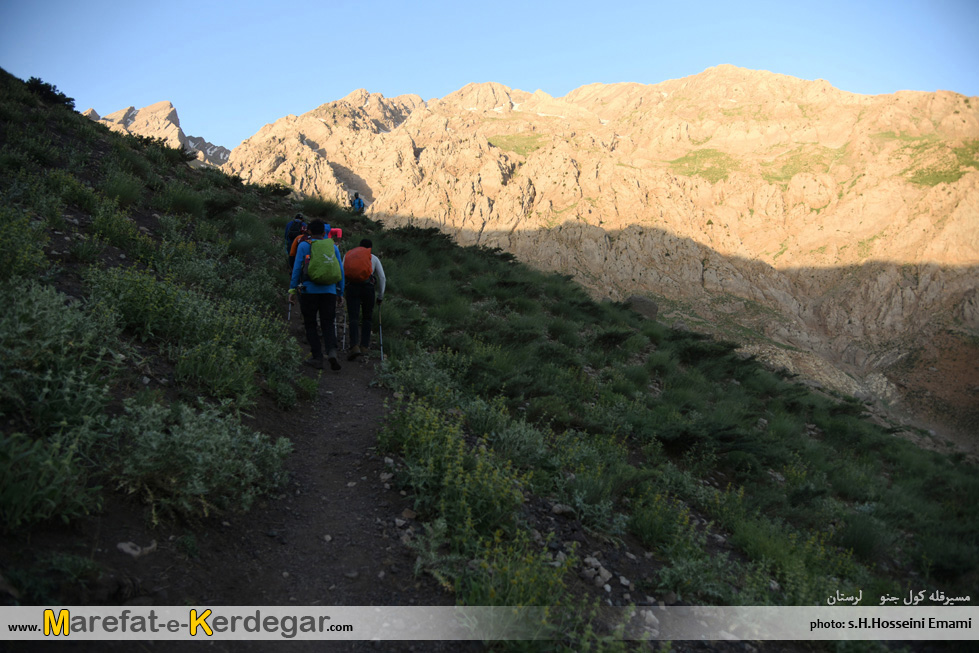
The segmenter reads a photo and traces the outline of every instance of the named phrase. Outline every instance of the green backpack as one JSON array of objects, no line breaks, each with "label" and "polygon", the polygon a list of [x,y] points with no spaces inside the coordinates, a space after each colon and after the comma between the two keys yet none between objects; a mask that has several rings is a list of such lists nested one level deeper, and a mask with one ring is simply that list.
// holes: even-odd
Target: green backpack
[{"label": "green backpack", "polygon": [[328,238],[320,240],[313,240],[310,244],[310,253],[305,259],[303,265],[303,273],[304,277],[319,285],[329,285],[338,283],[342,279],[342,275],[340,263],[336,256],[336,251],[334,241]]}]

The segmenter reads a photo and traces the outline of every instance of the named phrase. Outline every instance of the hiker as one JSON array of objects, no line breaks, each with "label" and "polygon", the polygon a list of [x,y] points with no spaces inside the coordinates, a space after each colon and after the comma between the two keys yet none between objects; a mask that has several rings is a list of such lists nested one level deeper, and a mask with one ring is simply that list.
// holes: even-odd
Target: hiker
[{"label": "hiker", "polygon": [[290,270],[294,264],[294,253],[290,255],[290,251],[295,240],[307,227],[304,215],[301,213],[297,213],[294,219],[288,222],[285,227],[284,237],[285,252],[290,256],[289,260]]},{"label": "hiker", "polygon": [[308,226],[304,223],[301,227],[300,233],[294,238],[288,251],[288,257],[290,270],[294,267],[299,243],[303,241],[309,241],[310,239],[308,230]]},{"label": "hiker", "polygon": [[361,355],[367,353],[370,344],[373,308],[375,303],[375,286],[377,290],[376,302],[378,306],[382,303],[386,286],[386,277],[380,261],[371,251],[372,241],[368,239],[362,239],[359,246],[350,250],[344,258],[344,277],[346,281],[346,293],[350,330],[351,348],[347,360],[354,360]]},{"label": "hiker", "polygon": [[364,204],[363,200],[359,197],[359,193],[355,192],[352,200],[351,201],[351,206],[355,214],[363,214],[364,210]]},{"label": "hiker", "polygon": [[295,304],[297,294],[307,338],[311,349],[311,359],[305,363],[317,369],[323,369],[323,350],[319,332],[321,327],[325,343],[326,355],[332,370],[340,370],[340,365],[337,359],[336,331],[334,326],[337,307],[342,305],[344,286],[344,279],[339,250],[332,240],[326,238],[327,225],[318,219],[310,222],[308,226],[310,241],[299,241],[290,284],[289,302]]}]

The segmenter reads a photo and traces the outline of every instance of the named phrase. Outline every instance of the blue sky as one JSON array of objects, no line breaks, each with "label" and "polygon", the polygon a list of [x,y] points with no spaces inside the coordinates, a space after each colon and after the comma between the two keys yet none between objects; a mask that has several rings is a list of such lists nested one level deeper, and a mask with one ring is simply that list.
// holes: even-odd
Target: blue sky
[{"label": "blue sky", "polygon": [[452,2],[195,0],[135,1],[0,0],[0,67],[23,80],[36,75],[75,99],[78,111],[92,107],[102,115],[133,105],[138,108],[167,99],[175,104],[184,132],[230,148],[286,114],[298,115],[361,88],[391,96],[412,92],[426,99],[443,96],[471,82],[493,81],[530,92],[539,88],[557,97],[587,83],[637,82],[650,84],[691,75],[723,63],[811,79],[825,79],[839,89],[864,94],[884,94],[904,90],[949,90],[972,96],[979,95],[979,0],[820,0],[660,2],[577,1],[545,2],[499,0],[485,3]]}]

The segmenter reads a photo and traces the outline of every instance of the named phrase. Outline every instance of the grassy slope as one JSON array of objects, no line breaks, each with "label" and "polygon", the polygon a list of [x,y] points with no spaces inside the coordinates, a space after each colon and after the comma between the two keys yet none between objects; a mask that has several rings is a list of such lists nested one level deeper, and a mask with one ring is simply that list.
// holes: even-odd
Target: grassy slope
[{"label": "grassy slope", "polygon": [[[385,228],[315,200],[304,207],[372,236],[392,282],[383,310],[386,362],[383,381],[398,389],[401,403],[378,438],[382,447],[403,457],[402,483],[413,492],[428,533],[417,542],[422,568],[436,575],[467,604],[539,604],[580,606],[571,589],[577,555],[555,556],[534,540],[528,505],[539,498],[564,505],[592,532],[608,539],[637,538],[662,564],[648,592],[672,590],[689,602],[745,604],[820,604],[834,591],[896,594],[923,585],[959,595],[976,583],[979,482],[972,466],[916,448],[863,419],[861,403],[817,395],[736,356],[731,345],[645,321],[621,305],[596,303],[566,277],[535,272],[501,252],[456,246],[436,230]],[[293,207],[268,188],[247,187],[217,172],[189,170],[178,152],[144,140],[116,136],[61,106],[47,106],[5,73],[0,81],[0,243],[4,305],[13,307],[0,319],[2,440],[0,524],[8,534],[28,534],[35,523],[97,511],[102,488],[122,485],[147,501],[158,520],[246,508],[253,497],[275,488],[287,445],[242,429],[239,410],[279,410],[311,391],[291,382],[301,354],[271,315],[284,287],[278,232]],[[4,577],[22,585],[39,584],[38,577],[84,568],[85,560],[49,559],[35,568],[3,569]],[[575,610],[554,610],[551,624],[579,638],[590,635]],[[203,438],[207,444],[193,460],[157,454]],[[724,537],[733,550],[717,556],[708,545],[713,535]],[[145,390],[143,377],[166,382]]]}]

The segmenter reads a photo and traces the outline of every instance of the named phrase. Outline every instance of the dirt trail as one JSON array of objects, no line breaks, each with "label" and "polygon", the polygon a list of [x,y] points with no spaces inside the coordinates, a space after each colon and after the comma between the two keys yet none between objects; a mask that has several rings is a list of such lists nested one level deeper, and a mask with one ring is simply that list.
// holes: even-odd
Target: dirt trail
[{"label": "dirt trail", "polygon": [[[228,605],[380,605],[453,605],[455,600],[429,576],[414,575],[414,553],[400,539],[409,530],[420,530],[409,511],[413,502],[382,476],[393,471],[374,449],[390,391],[375,385],[378,352],[375,348],[368,357],[352,362],[341,356],[341,371],[302,369],[308,377],[320,376],[318,398],[301,403],[289,413],[256,410],[248,425],[275,438],[286,435],[294,442],[294,452],[286,462],[291,478],[281,496],[263,501],[246,514],[213,516],[197,527],[175,524],[150,528],[143,507],[124,497],[111,496],[102,514],[75,526],[79,552],[85,548],[106,572],[90,596],[81,596],[83,603],[101,604],[217,606]],[[141,644],[130,642],[57,643],[77,651],[185,650],[190,642],[157,642]],[[289,650],[378,650],[378,645],[369,643],[290,642]],[[208,650],[267,650],[271,642],[210,642]],[[159,544],[154,552],[136,559],[118,550],[117,543],[131,541],[146,547],[153,539]],[[442,644],[383,642],[381,650],[430,650]],[[54,529],[40,536],[38,543],[59,537]],[[34,644],[17,650],[45,650]]]}]

